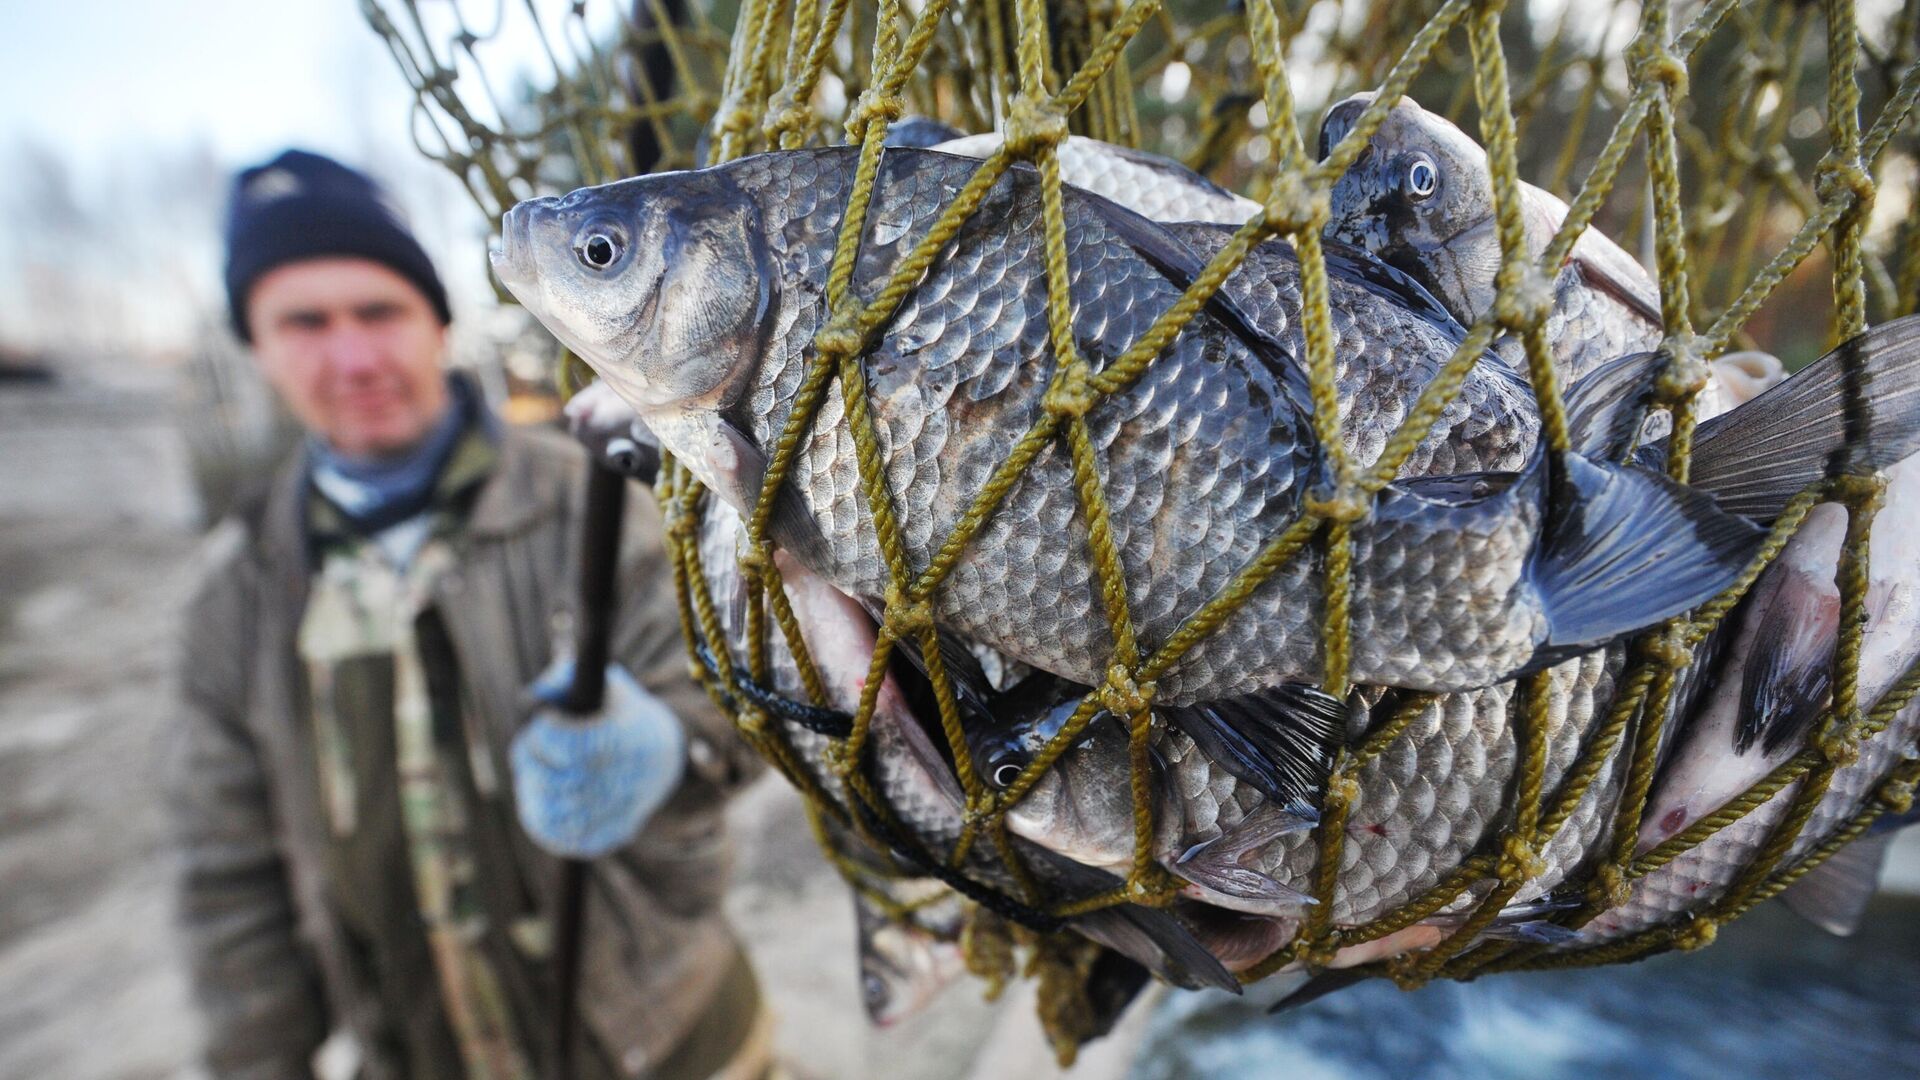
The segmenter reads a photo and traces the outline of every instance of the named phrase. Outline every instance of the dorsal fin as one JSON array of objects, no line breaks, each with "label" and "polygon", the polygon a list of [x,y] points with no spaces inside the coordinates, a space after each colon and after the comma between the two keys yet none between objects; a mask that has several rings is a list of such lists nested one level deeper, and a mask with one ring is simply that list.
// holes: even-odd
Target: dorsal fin
[{"label": "dorsal fin", "polygon": [[1336,747],[1344,740],[1348,716],[1346,703],[1306,684],[1284,684],[1239,697],[1181,706],[1159,706],[1155,712],[1188,735],[1211,760],[1252,785],[1277,806],[1299,813],[1316,811]]}]

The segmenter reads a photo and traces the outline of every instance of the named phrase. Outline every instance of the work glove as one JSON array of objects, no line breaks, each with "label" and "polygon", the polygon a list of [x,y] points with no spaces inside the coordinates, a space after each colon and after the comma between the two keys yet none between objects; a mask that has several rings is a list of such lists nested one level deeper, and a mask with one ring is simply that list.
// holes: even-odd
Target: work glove
[{"label": "work glove", "polygon": [[590,715],[574,717],[557,706],[574,678],[571,658],[556,661],[531,687],[531,696],[545,704],[513,741],[510,759],[518,811],[523,827],[542,849],[559,856],[591,860],[629,843],[676,788],[685,768],[687,741],[683,726],[671,710],[617,665],[609,665],[602,708]]}]

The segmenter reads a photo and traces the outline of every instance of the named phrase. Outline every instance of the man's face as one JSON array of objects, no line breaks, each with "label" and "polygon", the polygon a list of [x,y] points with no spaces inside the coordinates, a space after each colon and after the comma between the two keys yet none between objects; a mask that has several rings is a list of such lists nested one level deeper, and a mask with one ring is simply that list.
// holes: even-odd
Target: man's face
[{"label": "man's face", "polygon": [[406,278],[382,264],[361,258],[325,257],[285,264],[262,275],[249,292],[246,311],[255,354],[264,374],[303,425],[344,455],[367,457],[401,453],[420,443],[448,405],[443,367],[447,332],[426,296]]}]

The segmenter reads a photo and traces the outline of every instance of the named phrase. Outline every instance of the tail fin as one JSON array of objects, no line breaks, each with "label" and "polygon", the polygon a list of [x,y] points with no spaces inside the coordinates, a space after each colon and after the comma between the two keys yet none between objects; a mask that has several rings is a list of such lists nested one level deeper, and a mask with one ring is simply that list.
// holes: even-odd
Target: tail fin
[{"label": "tail fin", "polygon": [[1552,482],[1548,497],[1549,518],[1528,570],[1550,620],[1548,639],[1537,649],[1529,671],[1585,652],[1698,606],[1727,588],[1745,568],[1765,535],[1762,529],[1717,507],[1712,499],[1644,468],[1596,463],[1573,453],[1551,456]]},{"label": "tail fin", "polygon": [[1920,452],[1920,316],[1908,316],[1881,324],[1854,338],[1753,401],[1701,425],[1696,440],[1689,484],[1713,495],[1723,509],[1762,521],[1776,516],[1792,496],[1823,477],[1871,472]]}]

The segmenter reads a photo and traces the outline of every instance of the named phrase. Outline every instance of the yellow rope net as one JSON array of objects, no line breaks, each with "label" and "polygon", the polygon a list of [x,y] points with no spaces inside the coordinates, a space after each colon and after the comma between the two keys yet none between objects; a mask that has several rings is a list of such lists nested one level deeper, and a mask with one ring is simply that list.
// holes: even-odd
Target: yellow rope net
[{"label": "yellow rope net", "polygon": [[[501,102],[480,58],[494,34],[412,0],[361,0],[417,91],[422,150],[452,168],[491,217],[525,195],[651,168],[693,165],[696,133],[708,124],[711,160],[840,141],[859,146],[859,164],[827,288],[831,310],[752,514],[740,570],[751,586],[745,657],[714,649],[717,678],[694,666],[749,740],[808,796],[823,847],[862,888],[874,871],[835,848],[839,837],[903,832],[867,776],[870,716],[893,649],[922,648],[967,804],[964,831],[944,862],[958,869],[976,844],[991,843],[1026,889],[1021,901],[1059,918],[1115,903],[1168,904],[1180,882],[1151,859],[1154,811],[1148,756],[1155,682],[1276,572],[1317,544],[1325,574],[1324,689],[1347,692],[1352,525],[1400,470],[1496,336],[1518,336],[1550,446],[1568,446],[1567,420],[1545,332],[1551,278],[1587,225],[1603,218],[1616,235],[1650,234],[1660,287],[1675,479],[1685,480],[1705,361],[1749,341],[1745,328],[1797,273],[1832,279],[1830,344],[1920,306],[1920,199],[1912,108],[1920,94],[1920,3],[1861,19],[1852,2],[1565,5],[1551,26],[1495,0],[1359,5],[1248,0],[1243,11],[1196,3],[1101,0],[742,0],[736,13],[656,0],[595,12],[525,0],[524,14],[551,65],[551,87]],[[1787,854],[1835,775],[1920,689],[1917,669],[1876,702],[1860,702],[1858,688],[1869,531],[1882,483],[1846,477],[1802,493],[1779,519],[1756,561],[1727,594],[1639,640],[1608,709],[1555,790],[1547,790],[1546,674],[1526,679],[1514,713],[1520,758],[1506,823],[1425,893],[1364,926],[1332,925],[1347,822],[1361,769],[1405,735],[1418,699],[1340,753],[1323,800],[1313,906],[1296,938],[1242,974],[1244,982],[1396,932],[1482,891],[1441,945],[1369,968],[1408,984],[1499,970],[1607,963],[1710,941],[1714,927],[1783,889],[1886,812],[1910,807],[1920,762],[1904,760],[1829,839],[1789,864]],[[1298,250],[1313,419],[1337,481],[1169,638],[1150,648],[1136,635],[1086,416],[1103,398],[1132,384],[1259,243],[1278,236]],[[861,355],[1004,172],[1022,160],[1040,172],[1053,376],[1041,418],[1017,439],[926,567],[908,565],[865,393]],[[1490,162],[1501,251],[1497,296],[1369,467],[1344,458],[1323,241],[1331,187],[1408,90],[1433,109],[1476,120]],[[1071,460],[1113,648],[1106,680],[1009,788],[995,793],[975,773],[931,616],[943,581],[1029,465],[1050,446]],[[1638,858],[1634,856],[1669,699],[1682,668],[1820,500],[1851,509],[1834,699],[1804,750],[1729,805]],[[828,704],[769,555],[771,499],[836,381],[891,584],[861,708],[829,760],[852,808],[829,795],[764,711],[723,693],[738,664],[765,680],[771,633],[781,634],[816,705]],[[1262,204],[1150,330],[1097,372],[1074,350],[1058,147],[1070,131],[1171,153]],[[1630,762],[1607,849],[1582,872],[1583,906],[1556,919],[1576,928],[1625,898],[1630,885],[1797,783],[1788,812],[1726,895],[1690,920],[1581,950],[1477,940],[1619,750]],[[1122,888],[1049,908],[1022,870],[1002,818],[1103,709],[1131,724],[1135,863]],[[850,286],[887,127],[908,112],[1006,136],[882,288],[865,297]],[[1071,992],[1091,955],[1071,937],[1025,934],[982,908],[967,930],[970,965],[999,979],[1011,972],[1010,934],[1031,945],[1055,1044],[1071,1048],[1084,1013]],[[725,641],[696,548],[700,490],[687,471],[668,465],[660,483],[687,640]],[[1533,178],[1571,198],[1566,221],[1538,261],[1527,258],[1519,183],[1523,157]],[[1381,91],[1347,134],[1316,162],[1300,127],[1329,101],[1361,88]],[[1908,203],[1894,243],[1867,242],[1878,177]],[[631,75],[640,56],[671,69],[671,92]],[[627,151],[635,131],[651,134],[660,156]]]}]

